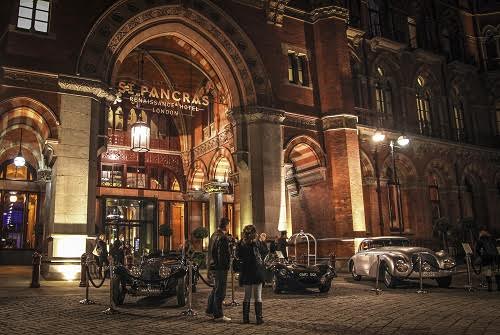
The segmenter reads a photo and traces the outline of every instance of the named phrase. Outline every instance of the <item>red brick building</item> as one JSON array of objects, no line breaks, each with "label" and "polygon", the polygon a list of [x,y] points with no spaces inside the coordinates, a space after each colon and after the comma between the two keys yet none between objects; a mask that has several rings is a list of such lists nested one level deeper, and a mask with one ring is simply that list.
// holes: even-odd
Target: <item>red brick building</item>
[{"label": "red brick building", "polygon": [[[232,234],[239,235],[242,226],[251,223],[274,237],[279,230],[312,232],[319,240],[322,255],[334,250],[343,257],[352,253],[357,239],[368,235],[403,234],[420,241],[431,241],[433,221],[444,216],[453,224],[467,216],[495,231],[500,229],[500,170],[499,7],[492,1],[255,1],[169,1],[149,0],[85,1],[3,0],[0,12],[0,186],[2,212],[2,261],[23,250],[42,249],[53,267],[79,256],[100,231],[112,239],[122,233],[137,251],[180,246],[196,227],[204,226],[213,231],[218,217],[230,218]],[[142,122],[146,124],[149,145],[132,148],[132,127]],[[404,135],[410,139],[410,145],[395,149],[393,162],[388,144]],[[372,136],[378,130],[386,135],[385,143],[373,143]],[[172,228],[172,237],[159,236],[162,224]],[[21,155],[27,163],[18,167],[13,160]]]}]

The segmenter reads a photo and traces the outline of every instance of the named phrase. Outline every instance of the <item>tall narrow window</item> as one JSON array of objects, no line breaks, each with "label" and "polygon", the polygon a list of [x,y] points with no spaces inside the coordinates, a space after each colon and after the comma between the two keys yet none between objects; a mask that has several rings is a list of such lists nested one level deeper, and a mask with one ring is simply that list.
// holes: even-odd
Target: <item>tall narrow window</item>
[{"label": "tall narrow window", "polygon": [[376,107],[378,122],[378,126],[383,126],[385,121],[392,113],[392,91],[391,86],[387,79],[384,75],[384,71],[381,67],[377,67],[377,74],[379,78],[376,83],[375,90],[375,95]]},{"label": "tall narrow window", "polygon": [[380,9],[377,0],[369,0],[368,3],[369,21],[370,27],[370,31],[372,36],[381,36],[380,13]]},{"label": "tall narrow window", "polygon": [[425,79],[420,76],[417,78],[416,97],[417,117],[419,130],[420,134],[425,135],[431,135],[432,131],[431,122],[430,99],[430,95],[429,91],[426,87]]},{"label": "tall narrow window", "polygon": [[307,59],[306,55],[290,51],[289,50],[288,55],[288,82],[296,84],[303,86],[307,86],[308,84]]},{"label": "tall narrow window", "polygon": [[409,42],[409,46],[414,49],[417,48],[418,48],[417,35],[417,27],[415,19],[412,17],[408,17],[408,22]]},{"label": "tall narrow window", "polygon": [[434,175],[430,175],[432,176],[429,176],[428,184],[429,196],[430,200],[432,217],[433,221],[441,217],[440,195],[439,191],[439,187],[438,178]]},{"label": "tall narrow window", "polygon": [[499,99],[496,103],[495,113],[496,131],[497,136],[500,136],[500,101]]},{"label": "tall narrow window", "polygon": [[466,140],[465,139],[465,129],[464,118],[464,114],[463,103],[459,102],[455,104],[454,103],[453,108],[454,126],[455,140],[460,141]]},{"label": "tall narrow window", "polygon": [[50,1],[46,0],[20,0],[17,27],[22,29],[33,30],[37,32],[48,32],[49,19],[50,11]]}]

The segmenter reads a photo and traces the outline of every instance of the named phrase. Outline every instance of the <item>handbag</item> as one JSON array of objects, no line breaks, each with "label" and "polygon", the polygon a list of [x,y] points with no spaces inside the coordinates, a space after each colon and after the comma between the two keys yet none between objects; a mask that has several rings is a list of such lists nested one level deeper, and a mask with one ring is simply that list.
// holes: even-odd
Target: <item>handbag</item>
[{"label": "handbag", "polygon": [[256,261],[256,274],[257,278],[263,282],[264,282],[266,276],[265,275],[265,266],[263,261],[259,250],[257,246],[255,244],[253,248]]}]

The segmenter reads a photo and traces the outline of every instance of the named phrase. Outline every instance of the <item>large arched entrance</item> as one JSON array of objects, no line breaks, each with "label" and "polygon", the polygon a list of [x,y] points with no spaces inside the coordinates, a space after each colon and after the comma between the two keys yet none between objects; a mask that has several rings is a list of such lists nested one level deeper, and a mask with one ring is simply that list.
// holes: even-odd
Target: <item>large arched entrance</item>
[{"label": "large arched entrance", "polygon": [[[197,226],[205,226],[213,232],[216,223],[209,221],[209,207],[209,197],[203,190],[204,183],[215,181],[228,182],[229,186],[222,189],[222,203],[217,210],[232,221],[232,231],[238,231],[240,213],[235,212],[233,203],[241,201],[236,195],[233,175],[237,173],[232,155],[239,145],[234,137],[239,135],[228,118],[227,113],[235,110],[242,111],[270,97],[270,91],[261,62],[254,48],[234,22],[214,5],[200,2],[191,9],[179,5],[143,8],[140,14],[130,13],[130,18],[121,17],[122,26],[107,25],[117,17],[112,10],[105,14],[89,35],[79,61],[79,72],[85,76],[98,77],[113,87],[119,98],[116,104],[107,107],[102,121],[107,131],[108,142],[106,148],[99,156],[96,227],[96,232],[105,232],[111,240],[122,233],[136,251],[170,247],[178,248]],[[150,151],[138,153],[130,150],[131,127],[138,120],[144,121],[150,129]],[[220,14],[218,25],[203,15],[215,12]],[[221,23],[233,36],[229,37],[220,27]],[[206,171],[216,171],[209,175],[199,168],[202,164]],[[117,9],[126,2],[121,1],[112,8]],[[250,184],[250,180],[239,178],[239,182]],[[96,57],[95,51],[101,50],[103,57]],[[125,10],[120,12],[122,16],[128,15]]]}]

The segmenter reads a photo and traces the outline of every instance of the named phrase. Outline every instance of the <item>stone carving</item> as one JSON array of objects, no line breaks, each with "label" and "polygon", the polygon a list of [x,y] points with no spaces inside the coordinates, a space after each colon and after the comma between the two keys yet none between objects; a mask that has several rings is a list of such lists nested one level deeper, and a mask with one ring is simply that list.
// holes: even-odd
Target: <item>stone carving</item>
[{"label": "stone carving", "polygon": [[48,168],[42,168],[37,171],[37,181],[42,182],[50,182],[51,180],[52,174],[52,170]]},{"label": "stone carving", "polygon": [[339,6],[325,6],[327,7],[317,8],[309,12],[307,12],[291,7],[286,7],[285,11],[285,15],[286,15],[311,23],[313,23],[321,19],[331,18],[335,18],[343,20],[347,22],[348,21],[349,13],[347,9]]},{"label": "stone carving", "polygon": [[321,119],[323,128],[323,130],[348,128],[349,129],[357,129],[357,116],[351,115],[341,114],[343,115],[338,115],[326,116]]},{"label": "stone carving", "polygon": [[36,72],[6,67],[2,67],[1,69],[3,73],[2,82],[9,83],[15,83],[22,87],[37,88],[42,88],[45,90],[57,90],[57,75],[50,74],[46,73]]},{"label": "stone carving", "polygon": [[94,97],[99,99],[103,98],[112,104],[116,100],[116,96],[112,94],[106,89],[103,86],[101,82],[81,79],[77,77],[60,77],[58,82],[59,88],[66,91],[75,92],[86,94]]},{"label": "stone carving", "polygon": [[285,8],[288,3],[291,0],[267,0],[266,3],[266,9],[267,23],[275,25],[279,27],[281,27],[282,26]]},{"label": "stone carving", "polygon": [[229,189],[229,183],[225,182],[211,181],[204,185],[204,191],[207,193],[227,193]]},{"label": "stone carving", "polygon": [[220,133],[197,146],[193,150],[194,156],[194,160],[205,154],[216,149],[225,144],[229,144],[230,148],[234,147],[233,140],[233,133],[231,125],[227,125]]},{"label": "stone carving", "polygon": [[285,115],[284,124],[285,126],[289,126],[306,129],[315,130],[319,130],[320,128],[320,119],[316,117],[312,117],[296,114],[286,113],[285,111]]},{"label": "stone carving", "polygon": [[[232,19],[232,18],[213,3],[202,0],[194,0],[192,9],[176,4],[159,7],[155,7],[156,3],[152,1],[136,3],[134,11],[129,9],[127,0],[121,0],[116,3],[98,20],[98,24],[91,31],[83,48],[78,67],[81,73],[90,76],[103,76],[102,79],[107,81],[113,58],[118,50],[133,33],[140,27],[177,17],[182,17],[196,24],[212,38],[218,41],[223,46],[235,65],[243,82],[248,104],[254,104],[257,96],[262,97],[268,104],[272,99],[272,95],[269,80],[261,59],[257,51],[250,40]],[[113,17],[120,13],[120,17],[124,24],[117,24]],[[107,36],[113,36],[110,40]],[[216,26],[213,22],[217,22]]]}]

